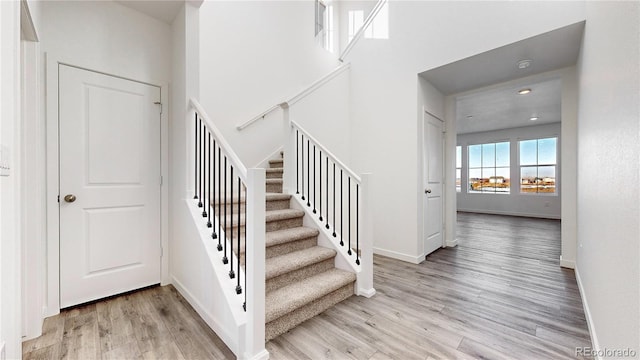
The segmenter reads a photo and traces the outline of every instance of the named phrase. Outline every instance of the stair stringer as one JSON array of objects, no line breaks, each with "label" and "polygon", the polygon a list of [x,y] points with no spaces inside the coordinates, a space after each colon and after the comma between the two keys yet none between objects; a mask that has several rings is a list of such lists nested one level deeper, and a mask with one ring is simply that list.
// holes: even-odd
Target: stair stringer
[{"label": "stair stringer", "polygon": [[304,203],[299,196],[293,195],[290,200],[291,208],[305,211],[305,215],[303,218],[303,226],[318,229],[319,233],[317,238],[318,246],[336,250],[335,262],[334,266],[339,269],[350,272],[355,273],[357,278],[354,290],[354,294],[360,294],[358,285],[361,274],[361,268],[355,263],[356,259],[355,255],[349,255],[347,247],[339,245],[339,238],[334,238],[331,233],[325,228],[324,223],[320,222],[317,214],[313,214],[312,210]]},{"label": "stair stringer", "polygon": [[[192,204],[193,200],[187,198],[183,204],[185,213],[190,215],[192,221],[183,230],[184,236],[178,246],[174,247],[174,251],[189,253],[178,256],[183,259],[189,259],[188,263],[183,263],[180,267],[181,273],[172,272],[172,284],[191,305],[207,324],[223,341],[238,358],[242,357],[245,348],[246,336],[247,316],[243,309],[244,296],[237,295],[235,291],[236,279],[230,279],[228,275],[228,265],[223,265],[222,260],[223,253],[217,250],[217,240],[212,239],[210,230],[202,220],[201,210]],[[234,258],[234,264],[238,261],[234,253],[230,253]],[[244,271],[239,275],[244,279]],[[224,229],[222,235],[224,239]]]}]

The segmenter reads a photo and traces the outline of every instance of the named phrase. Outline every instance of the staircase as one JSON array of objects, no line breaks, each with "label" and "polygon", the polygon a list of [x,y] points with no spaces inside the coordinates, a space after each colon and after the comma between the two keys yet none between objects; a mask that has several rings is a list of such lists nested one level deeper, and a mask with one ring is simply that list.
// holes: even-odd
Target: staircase
[{"label": "staircase", "polygon": [[[290,208],[291,195],[282,194],[283,158],[269,161],[269,167],[266,171],[266,262],[266,307],[265,318],[266,326],[265,333],[266,341],[272,339],[353,295],[356,277],[354,273],[338,269],[334,267],[336,250],[318,246],[318,229],[303,226],[304,211]],[[229,230],[237,231],[237,215],[228,215],[233,217],[229,222]],[[245,243],[240,246],[240,262],[244,264]],[[244,232],[244,216],[240,217],[241,234]],[[240,199],[241,204],[245,199]]]}]

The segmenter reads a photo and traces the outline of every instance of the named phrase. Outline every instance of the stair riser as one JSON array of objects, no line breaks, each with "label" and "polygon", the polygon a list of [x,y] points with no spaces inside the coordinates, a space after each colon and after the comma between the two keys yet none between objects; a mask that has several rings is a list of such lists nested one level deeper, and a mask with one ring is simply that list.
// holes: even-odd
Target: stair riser
[{"label": "stair riser", "polygon": [[311,237],[313,238],[304,239],[282,244],[271,246],[266,248],[266,258],[270,258],[274,257],[309,248],[317,245],[317,237]]},{"label": "stair riser", "polygon": [[348,298],[354,294],[354,284],[350,283],[335,291],[300,308],[277,319],[273,320],[266,324],[265,333],[266,341],[268,341],[296,326],[304,321],[309,319],[319,314],[338,303]]},{"label": "stair riser", "polygon": [[277,172],[266,172],[266,179],[282,179],[283,177],[283,172],[279,171]]},{"label": "stair riser", "polygon": [[308,266],[292,271],[273,278],[266,281],[266,292],[269,292],[290,284],[320,273],[328,270],[334,268],[335,258],[331,258]]},{"label": "stair riser", "polygon": [[269,167],[272,168],[282,168],[283,166],[283,160],[271,160],[273,161],[269,161]]},{"label": "stair riser", "polygon": [[283,187],[281,183],[269,184],[270,183],[266,184],[266,192],[277,193],[282,193],[282,189]]},{"label": "stair riser", "polygon": [[303,217],[298,217],[296,218],[279,220],[268,222],[266,224],[266,232],[293,228],[295,227],[299,227],[303,226]]},{"label": "stair riser", "polygon": [[[266,211],[288,209],[290,205],[288,198],[284,200],[272,200],[266,201]],[[233,213],[231,214],[237,214],[237,203],[233,203],[233,208],[229,202],[226,207],[227,214]],[[246,205],[244,202],[240,204],[240,209],[241,213],[245,213]],[[224,205],[220,205],[220,209],[224,214],[225,207]],[[216,204],[215,212],[218,213],[218,208]]]}]

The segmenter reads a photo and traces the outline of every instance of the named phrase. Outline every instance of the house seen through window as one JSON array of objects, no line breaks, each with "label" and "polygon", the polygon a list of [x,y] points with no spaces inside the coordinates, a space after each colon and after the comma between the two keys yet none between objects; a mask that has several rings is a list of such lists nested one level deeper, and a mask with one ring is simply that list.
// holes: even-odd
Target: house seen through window
[{"label": "house seen through window", "polygon": [[498,143],[489,143],[473,145],[468,146],[468,193],[510,193],[510,142],[500,142]]},{"label": "house seen through window", "polygon": [[557,137],[519,141],[520,175],[520,193],[556,193],[556,177],[557,155]]}]

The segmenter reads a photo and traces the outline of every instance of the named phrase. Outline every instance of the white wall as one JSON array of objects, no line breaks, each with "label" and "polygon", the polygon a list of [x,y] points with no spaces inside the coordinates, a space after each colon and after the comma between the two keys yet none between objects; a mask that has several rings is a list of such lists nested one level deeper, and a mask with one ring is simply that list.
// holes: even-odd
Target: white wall
[{"label": "white wall", "polygon": [[325,51],[314,38],[314,1],[292,2],[282,1],[226,2],[205,2],[200,9],[201,27],[200,47],[201,103],[240,158],[248,166],[254,166],[283,145],[281,114],[275,112],[241,132],[236,131],[235,126],[250,119],[272,106],[295,94],[338,66],[336,55]]},{"label": "white wall", "polygon": [[[167,85],[171,79],[171,30],[169,25],[165,23],[111,1],[80,2],[74,1],[46,1],[41,3],[40,16],[40,31],[41,51],[51,58],[86,68],[158,85]],[[52,259],[57,258],[57,247],[53,239],[49,238],[47,279],[48,283],[47,298],[47,316],[58,312],[57,288],[57,262]],[[57,194],[49,193],[47,199],[50,209],[56,207],[55,200]],[[57,97],[56,93],[46,95],[50,97]],[[45,80],[43,75],[41,82],[44,88]]]},{"label": "white wall", "polygon": [[20,202],[21,180],[20,133],[21,129],[20,92],[20,3],[13,1],[2,1],[0,7],[0,79],[0,143],[3,147],[3,155],[8,158],[11,169],[8,176],[0,176],[0,344],[8,359],[21,358],[21,234],[21,206]]},{"label": "white wall", "polygon": [[390,40],[361,39],[345,60],[352,62],[351,106],[352,110],[352,161],[357,171],[373,171],[376,180],[373,192],[377,194],[374,223],[375,245],[378,252],[415,262],[422,261],[421,242],[418,233],[419,221],[414,212],[421,202],[418,172],[418,123],[415,111],[423,106],[416,94],[416,75],[426,70],[570,24],[584,20],[584,4],[579,2],[399,2],[392,1],[390,5]]},{"label": "white wall", "polygon": [[640,116],[639,29],[640,7],[639,2],[587,2],[587,19],[581,57],[578,65],[579,81],[578,161],[578,252],[576,265],[594,345],[598,349],[634,349],[637,357],[640,352],[640,272],[639,267],[640,243],[640,191],[638,185],[640,181],[640,153],[639,122]]},{"label": "white wall", "polygon": [[[457,210],[472,212],[560,219],[561,213],[561,190],[562,178],[561,174],[562,162],[560,151],[562,140],[560,123],[516,128],[486,132],[463,134],[457,135],[457,145],[462,147],[462,187],[461,192],[457,193]],[[511,194],[472,193],[468,192],[468,164],[468,146],[477,144],[510,141],[510,164]],[[520,172],[518,156],[518,141],[527,139],[548,138],[549,137],[558,137],[557,147],[558,159],[556,170],[557,180],[557,192],[553,194],[521,194],[519,190],[519,180]]]}]

